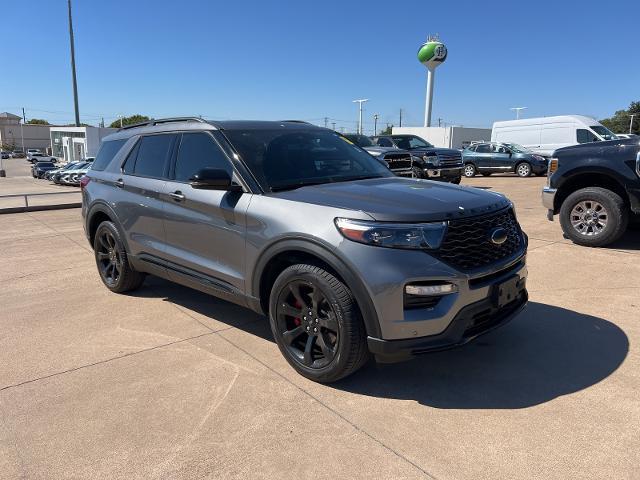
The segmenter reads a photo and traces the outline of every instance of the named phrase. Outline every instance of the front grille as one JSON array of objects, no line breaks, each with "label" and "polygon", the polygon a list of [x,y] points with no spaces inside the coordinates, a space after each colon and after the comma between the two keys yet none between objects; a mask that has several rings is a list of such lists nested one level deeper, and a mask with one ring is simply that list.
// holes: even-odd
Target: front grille
[{"label": "front grille", "polygon": [[402,154],[388,154],[384,156],[384,158],[388,165],[390,170],[394,171],[401,170],[411,169],[412,165],[412,159],[410,155]]},{"label": "front grille", "polygon": [[438,154],[439,163],[441,167],[445,167],[462,166],[462,157],[460,152],[457,152],[449,154]]},{"label": "front grille", "polygon": [[[459,269],[466,271],[489,265],[514,255],[523,248],[523,239],[521,230],[511,208],[499,212],[465,219],[450,220],[446,235],[437,254],[443,261]],[[489,237],[496,227],[503,227],[507,233],[507,239],[500,245],[494,244]]]}]

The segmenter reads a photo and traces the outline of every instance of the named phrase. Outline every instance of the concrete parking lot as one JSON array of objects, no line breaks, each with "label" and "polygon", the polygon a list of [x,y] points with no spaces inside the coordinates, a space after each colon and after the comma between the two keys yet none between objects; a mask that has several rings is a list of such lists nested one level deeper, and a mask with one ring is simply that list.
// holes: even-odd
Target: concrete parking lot
[{"label": "concrete parking lot", "polygon": [[272,339],[266,319],[229,303],[150,277],[143,288],[129,295],[113,295],[101,284],[81,226],[79,209],[0,215],[0,478],[305,478],[548,479],[639,478],[640,461],[640,232],[629,232],[611,248],[588,250],[563,239],[558,222],[548,222],[539,197],[544,178],[493,177],[466,179],[462,183],[506,193],[516,204],[518,217],[529,236],[530,305],[514,322],[464,347],[393,365],[370,364],[357,374],[331,386],[315,384],[296,374],[283,359]]}]

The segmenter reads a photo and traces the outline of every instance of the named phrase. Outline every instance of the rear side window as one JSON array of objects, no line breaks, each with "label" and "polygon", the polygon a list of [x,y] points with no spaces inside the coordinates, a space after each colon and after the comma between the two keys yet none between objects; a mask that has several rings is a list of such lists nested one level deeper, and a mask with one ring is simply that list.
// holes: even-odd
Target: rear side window
[{"label": "rear side window", "polygon": [[163,135],[157,135],[145,136],[141,138],[132,151],[127,160],[125,166],[125,173],[146,177],[159,178],[163,177],[167,160],[170,155],[176,135],[174,134],[165,134]]},{"label": "rear side window", "polygon": [[182,137],[176,161],[174,177],[176,181],[187,182],[195,174],[200,170],[204,168],[213,168],[225,170],[231,174],[232,172],[232,167],[225,155],[211,136],[205,133],[184,133]]},{"label": "rear side window", "polygon": [[92,170],[96,170],[100,171],[104,170],[115,156],[122,146],[126,143],[126,139],[119,140],[103,141],[96,158],[93,164]]},{"label": "rear side window", "polygon": [[478,145],[476,148],[476,152],[479,153],[489,153],[491,152],[491,148],[490,145],[486,144],[481,144],[483,145]]}]

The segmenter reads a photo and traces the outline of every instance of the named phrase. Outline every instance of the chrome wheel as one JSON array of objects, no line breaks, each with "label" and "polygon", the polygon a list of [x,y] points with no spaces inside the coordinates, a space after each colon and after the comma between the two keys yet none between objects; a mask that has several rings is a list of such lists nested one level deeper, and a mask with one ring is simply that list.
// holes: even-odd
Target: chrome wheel
[{"label": "chrome wheel", "polygon": [[602,204],[591,200],[585,200],[575,204],[570,214],[570,219],[572,227],[580,234],[584,236],[596,236],[602,233],[606,228],[608,220],[608,213]]},{"label": "chrome wheel", "polygon": [[520,163],[517,168],[517,172],[518,176],[523,177],[528,177],[531,173],[531,168],[529,164],[525,163]]},{"label": "chrome wheel", "polygon": [[475,174],[476,170],[474,165],[472,164],[466,164],[464,168],[464,175],[467,177],[473,177]]}]

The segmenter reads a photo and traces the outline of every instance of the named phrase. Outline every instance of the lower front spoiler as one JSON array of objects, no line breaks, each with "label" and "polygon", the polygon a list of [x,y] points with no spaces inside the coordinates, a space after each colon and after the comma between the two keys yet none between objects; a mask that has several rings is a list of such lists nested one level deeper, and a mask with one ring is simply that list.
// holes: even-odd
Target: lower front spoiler
[{"label": "lower front spoiler", "polygon": [[488,298],[464,307],[455,317],[445,331],[439,334],[424,337],[398,340],[387,340],[371,337],[367,338],[369,351],[376,356],[376,360],[382,363],[390,363],[406,360],[414,356],[435,351],[444,350],[463,345],[478,337],[507,323],[517,315],[525,306],[528,300],[527,289],[522,289],[516,299],[501,308],[494,306],[492,299]]}]

